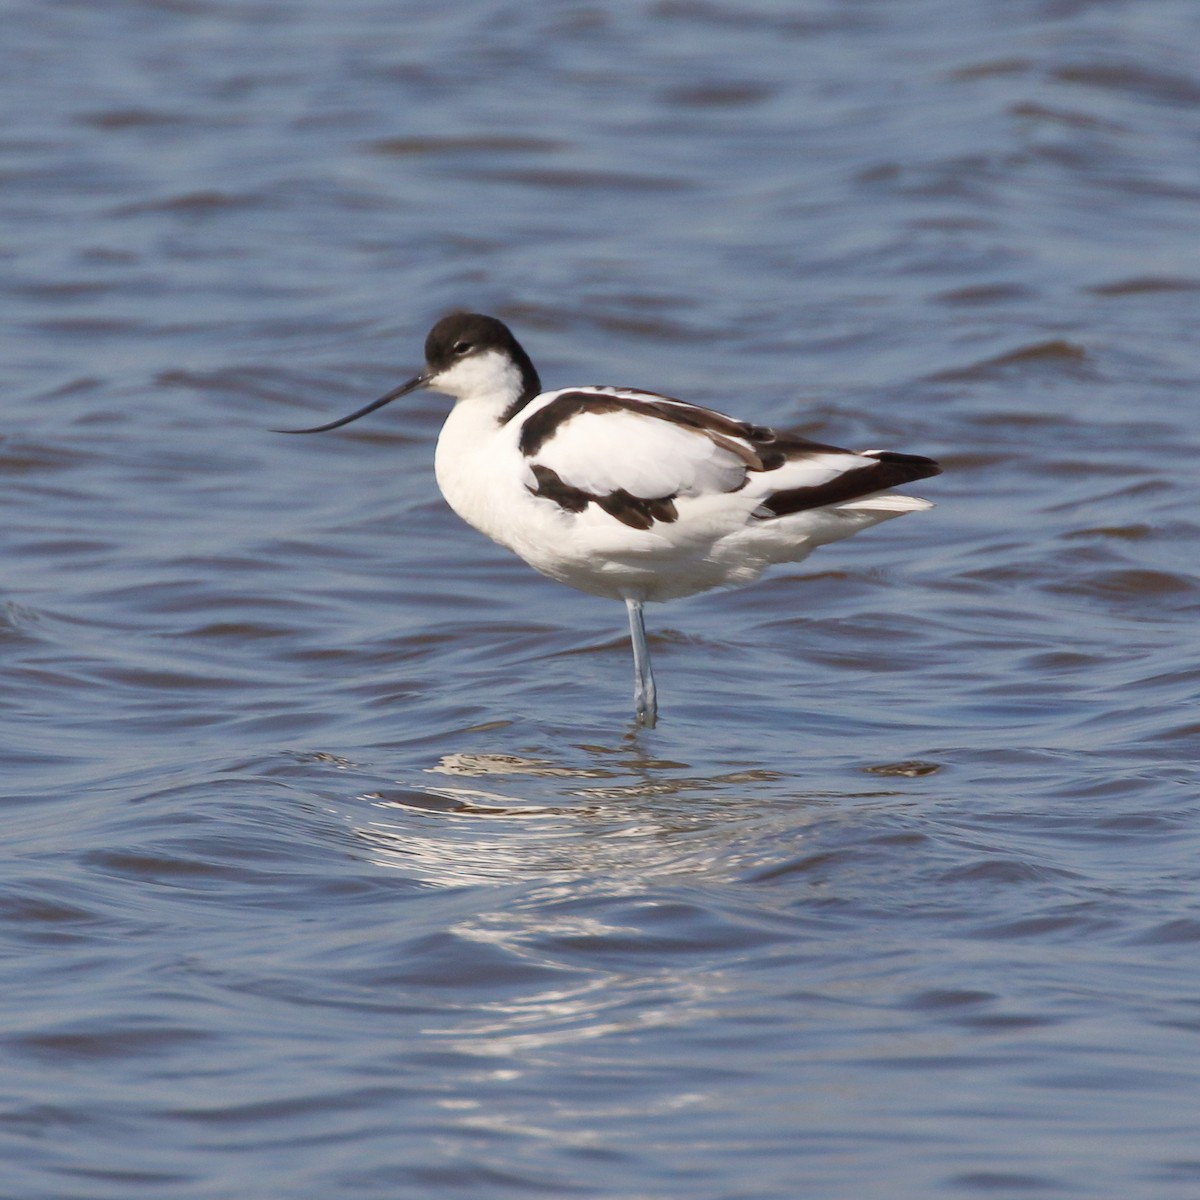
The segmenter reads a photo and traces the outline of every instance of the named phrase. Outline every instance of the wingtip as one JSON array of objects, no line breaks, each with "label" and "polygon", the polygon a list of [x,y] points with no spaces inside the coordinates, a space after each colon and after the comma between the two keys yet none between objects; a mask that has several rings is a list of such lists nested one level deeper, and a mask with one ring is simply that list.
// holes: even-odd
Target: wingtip
[{"label": "wingtip", "polygon": [[881,449],[873,449],[858,452],[863,455],[902,469],[906,477],[902,482],[910,482],[921,479],[934,477],[943,473],[943,469],[938,462],[928,457]]}]

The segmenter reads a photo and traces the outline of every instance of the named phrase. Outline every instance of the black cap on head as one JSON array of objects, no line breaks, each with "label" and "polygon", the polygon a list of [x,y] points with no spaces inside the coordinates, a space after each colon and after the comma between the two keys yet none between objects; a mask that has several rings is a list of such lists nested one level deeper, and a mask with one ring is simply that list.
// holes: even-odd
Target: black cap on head
[{"label": "black cap on head", "polygon": [[512,411],[517,411],[541,391],[540,377],[528,355],[504,322],[488,315],[465,311],[456,311],[440,319],[429,332],[425,342],[426,376],[433,377],[452,366],[456,360],[492,350],[497,351],[511,359],[521,372],[523,385],[520,400]]}]

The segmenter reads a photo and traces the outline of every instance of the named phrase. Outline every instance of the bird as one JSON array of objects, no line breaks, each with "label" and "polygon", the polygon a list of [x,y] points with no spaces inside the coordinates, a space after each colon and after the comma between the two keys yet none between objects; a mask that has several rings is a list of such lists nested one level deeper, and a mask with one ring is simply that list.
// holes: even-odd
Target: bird
[{"label": "bird", "polygon": [[941,473],[939,464],[927,457],[884,450],[850,451],[653,392],[618,386],[577,386],[545,391],[531,358],[504,321],[480,313],[457,310],[435,322],[424,343],[425,365],[414,377],[349,415],[310,428],[276,430],[290,435],[326,432],[347,425],[414,391],[428,388],[455,400],[436,443],[435,476],[444,498],[459,517],[544,575],[588,594],[625,602],[634,662],[634,712],[637,726],[654,727],[659,712],[645,629],[644,605],[755,582],[769,566],[801,561],[814,549],[900,515],[932,508],[929,501],[890,489]]}]

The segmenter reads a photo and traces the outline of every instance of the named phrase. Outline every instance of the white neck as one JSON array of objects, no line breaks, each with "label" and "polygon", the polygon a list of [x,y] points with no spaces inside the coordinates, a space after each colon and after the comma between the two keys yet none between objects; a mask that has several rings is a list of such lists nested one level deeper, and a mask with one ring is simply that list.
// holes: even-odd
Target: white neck
[{"label": "white neck", "polygon": [[502,423],[506,413],[521,395],[525,383],[520,369],[507,354],[490,349],[457,362],[430,381],[429,387],[457,398],[439,436],[435,456],[435,476],[446,501],[462,519],[503,545],[509,545],[511,530],[499,514],[512,501],[511,492],[523,497],[528,469],[518,449],[519,422]]},{"label": "white neck", "polygon": [[498,496],[513,487],[523,487],[524,469],[517,444],[518,430],[511,425],[502,425],[500,419],[511,400],[507,393],[502,391],[457,401],[442,427],[435,450],[435,474],[439,487],[450,506],[463,520],[502,544],[508,545],[506,530],[496,511]]},{"label": "white neck", "polygon": [[507,355],[494,350],[488,350],[456,362],[431,380],[427,386],[431,389],[453,396],[461,403],[486,403],[490,406],[497,406],[496,419],[521,395],[523,381],[520,369]]}]

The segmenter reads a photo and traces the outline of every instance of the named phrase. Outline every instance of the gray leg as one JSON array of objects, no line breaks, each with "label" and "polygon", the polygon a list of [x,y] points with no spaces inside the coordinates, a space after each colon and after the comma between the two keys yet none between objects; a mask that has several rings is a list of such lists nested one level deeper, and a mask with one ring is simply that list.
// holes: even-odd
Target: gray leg
[{"label": "gray leg", "polygon": [[635,687],[634,698],[637,722],[647,727],[655,727],[657,714],[656,691],[652,673],[645,631],[642,601],[633,599],[626,599],[635,669]]}]

